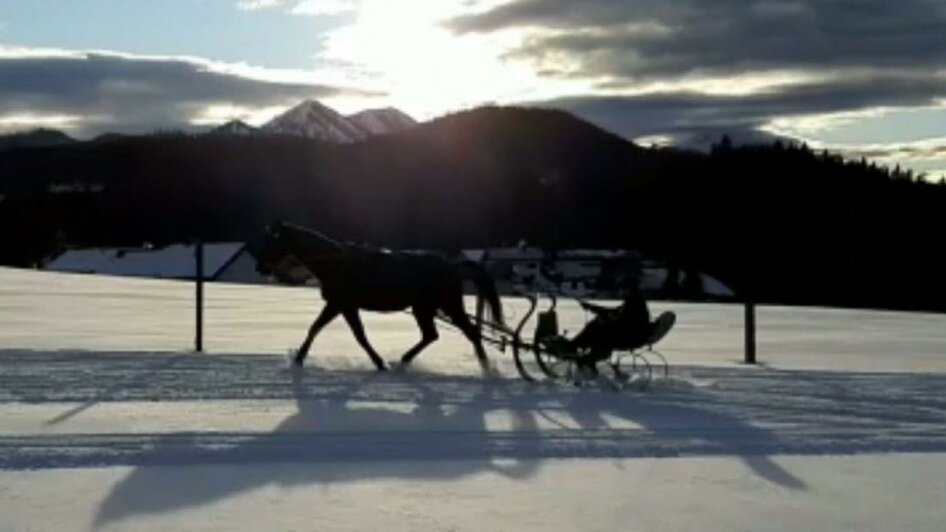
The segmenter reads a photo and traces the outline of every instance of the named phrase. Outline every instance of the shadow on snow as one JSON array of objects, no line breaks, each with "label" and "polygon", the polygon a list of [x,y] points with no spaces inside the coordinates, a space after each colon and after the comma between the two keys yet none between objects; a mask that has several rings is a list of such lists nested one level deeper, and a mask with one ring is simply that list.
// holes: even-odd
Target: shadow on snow
[{"label": "shadow on snow", "polygon": [[[274,356],[187,356],[151,353],[119,354],[0,351],[0,365],[9,370],[0,383],[0,400],[7,402],[80,402],[46,423],[61,426],[101,401],[147,401],[253,399],[293,399],[298,410],[269,432],[203,432],[144,434],[40,435],[0,446],[0,468],[23,468],[138,465],[112,489],[98,510],[96,525],[140,514],[157,513],[206,504],[268,485],[290,486],[387,479],[454,480],[485,472],[515,479],[536,475],[545,458],[610,458],[708,456],[736,456],[759,477],[787,489],[807,489],[806,483],[769,458],[775,454],[841,454],[865,452],[946,451],[946,400],[940,398],[946,375],[771,371],[728,368],[677,368],[675,377],[646,392],[621,393],[548,384],[531,384],[509,379],[434,375],[422,371],[402,375],[355,371],[285,370]],[[212,464],[256,465],[260,467],[155,468]],[[57,438],[66,438],[61,445],[50,445]]]}]

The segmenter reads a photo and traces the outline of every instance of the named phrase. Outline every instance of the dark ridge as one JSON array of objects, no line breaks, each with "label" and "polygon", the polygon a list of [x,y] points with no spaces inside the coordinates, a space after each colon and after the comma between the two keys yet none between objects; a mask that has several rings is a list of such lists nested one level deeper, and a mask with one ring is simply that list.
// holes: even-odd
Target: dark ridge
[{"label": "dark ridge", "polygon": [[762,146],[734,147],[723,141],[707,154],[670,149],[644,149],[560,110],[489,107],[449,115],[405,131],[346,146],[282,136],[151,136],[0,152],[0,264],[25,265],[35,263],[62,246],[161,244],[196,237],[217,240],[248,240],[267,223],[281,219],[316,228],[335,237],[393,247],[455,249],[519,243],[522,239],[544,247],[609,247],[638,249],[684,267],[700,268],[761,302],[920,309],[946,311],[946,261],[938,251],[940,215],[946,205],[946,186],[927,183],[911,173],[778,142]]}]

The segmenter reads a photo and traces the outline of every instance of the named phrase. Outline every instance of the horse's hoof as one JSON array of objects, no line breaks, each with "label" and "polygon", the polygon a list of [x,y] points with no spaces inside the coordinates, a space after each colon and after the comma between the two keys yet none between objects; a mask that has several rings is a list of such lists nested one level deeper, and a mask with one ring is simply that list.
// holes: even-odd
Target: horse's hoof
[{"label": "horse's hoof", "polygon": [[306,355],[302,355],[300,351],[296,349],[290,349],[288,353],[288,358],[291,365],[301,367],[303,364]]},{"label": "horse's hoof", "polygon": [[481,364],[481,372],[482,376],[492,378],[497,378],[501,376],[500,372],[496,367],[487,363],[485,364]]},{"label": "horse's hoof", "polygon": [[409,364],[402,362],[389,362],[389,368],[392,373],[404,373],[407,368]]}]

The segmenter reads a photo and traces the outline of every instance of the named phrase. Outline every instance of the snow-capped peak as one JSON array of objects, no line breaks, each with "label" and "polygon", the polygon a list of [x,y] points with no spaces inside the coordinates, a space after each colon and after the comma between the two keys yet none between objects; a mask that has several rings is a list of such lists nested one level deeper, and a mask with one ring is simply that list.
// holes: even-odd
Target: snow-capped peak
[{"label": "snow-capped peak", "polygon": [[362,129],[372,135],[377,135],[393,133],[416,126],[417,122],[413,118],[399,110],[391,107],[365,110],[348,116],[347,118]]},{"label": "snow-capped peak", "polygon": [[235,119],[215,128],[209,132],[212,134],[221,135],[248,136],[253,135],[258,133],[258,129],[238,119]]},{"label": "snow-capped peak", "polygon": [[299,136],[335,143],[352,143],[374,136],[397,132],[415,126],[416,121],[404,113],[394,108],[372,109],[362,111],[346,117],[327,106],[315,100],[307,100],[286,111],[261,127],[259,131],[265,133]]},{"label": "snow-capped peak", "polygon": [[330,142],[349,143],[364,139],[369,135],[358,126],[334,110],[314,100],[306,100],[273,119],[262,127],[265,132],[272,133],[301,136]]}]

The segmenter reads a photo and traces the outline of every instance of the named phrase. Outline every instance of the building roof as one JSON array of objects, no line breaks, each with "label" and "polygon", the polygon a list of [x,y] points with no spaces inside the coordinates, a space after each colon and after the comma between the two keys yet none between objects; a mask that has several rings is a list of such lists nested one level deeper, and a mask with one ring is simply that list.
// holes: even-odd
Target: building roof
[{"label": "building roof", "polygon": [[[51,260],[45,265],[45,269],[55,271],[166,278],[193,278],[196,270],[194,245],[174,244],[161,248],[100,248],[68,250]],[[203,274],[206,279],[214,279],[245,247],[244,243],[235,242],[204,244]]]},{"label": "building roof", "polygon": [[[494,260],[514,261],[541,260],[550,257],[543,249],[535,247],[508,247],[504,248],[470,249],[461,251],[464,258],[478,262],[482,260],[485,253],[487,261]],[[632,253],[621,250],[591,249],[565,249],[557,251],[554,255],[555,260],[596,260],[626,257]]]}]

